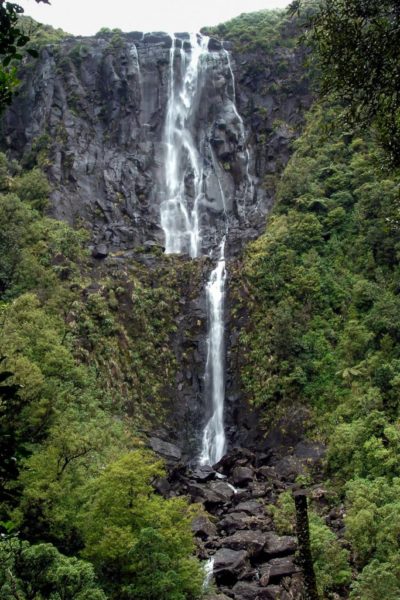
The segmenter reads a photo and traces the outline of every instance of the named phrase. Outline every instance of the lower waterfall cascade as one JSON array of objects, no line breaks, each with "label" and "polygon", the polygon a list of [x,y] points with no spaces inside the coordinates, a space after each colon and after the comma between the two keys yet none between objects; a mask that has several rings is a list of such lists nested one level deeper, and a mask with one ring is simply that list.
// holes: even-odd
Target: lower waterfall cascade
[{"label": "lower waterfall cascade", "polygon": [[[231,88],[231,108],[241,142],[240,148],[244,167],[245,184],[240,201],[238,197],[227,200],[221,169],[217,163],[215,153],[206,135],[196,137],[194,126],[196,112],[200,109],[200,97],[207,71],[213,63],[213,53],[208,51],[209,39],[199,34],[190,34],[190,51],[185,50],[182,43],[178,46],[176,38],[172,34],[168,88],[168,102],[164,132],[165,162],[162,192],[164,199],[161,203],[160,210],[161,225],[165,236],[165,253],[170,254],[187,252],[193,260],[202,254],[202,238],[207,231],[202,219],[201,203],[206,203],[205,181],[212,176],[216,179],[218,191],[223,208],[224,230],[214,249],[218,249],[217,264],[210,274],[206,287],[208,331],[207,336],[207,357],[204,374],[206,397],[206,410],[210,415],[203,429],[201,452],[197,460],[200,465],[213,465],[221,459],[227,448],[224,422],[225,376],[224,370],[225,362],[224,318],[227,271],[225,252],[230,216],[227,208],[228,204],[242,216],[245,209],[246,194],[253,194],[253,185],[249,170],[249,152],[245,146],[245,133],[243,121],[236,107],[235,82],[229,52],[224,48],[220,54],[225,61]],[[191,182],[191,190],[187,190],[189,178]]]},{"label": "lower waterfall cascade", "polygon": [[206,377],[210,390],[212,414],[204,429],[200,459],[200,465],[212,465],[218,462],[223,456],[226,446],[226,437],[224,427],[224,404],[225,388],[224,365],[224,305],[226,276],[225,257],[225,239],[221,242],[220,255],[217,265],[211,273],[206,287],[207,299],[207,309],[209,324],[207,343],[208,347],[206,369]]}]

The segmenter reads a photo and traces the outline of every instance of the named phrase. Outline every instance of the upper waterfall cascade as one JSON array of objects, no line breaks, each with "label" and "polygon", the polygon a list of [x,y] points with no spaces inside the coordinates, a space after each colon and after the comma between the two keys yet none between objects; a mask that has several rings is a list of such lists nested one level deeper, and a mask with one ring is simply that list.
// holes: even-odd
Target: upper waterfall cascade
[{"label": "upper waterfall cascade", "polygon": [[[203,254],[202,242],[207,233],[207,224],[203,218],[202,206],[211,204],[213,199],[206,194],[210,187],[210,180],[214,180],[220,203],[223,208],[223,222],[213,245],[215,250],[219,248],[218,262],[210,275],[206,288],[208,324],[207,345],[207,359],[205,375],[209,417],[204,429],[199,464],[214,464],[220,460],[226,450],[226,439],[224,423],[225,374],[224,311],[226,280],[227,276],[225,254],[226,237],[229,232],[230,213],[235,212],[238,217],[243,217],[246,205],[246,196],[253,193],[253,185],[249,170],[249,152],[245,145],[245,133],[243,121],[236,108],[235,83],[229,52],[225,49],[216,53],[209,51],[209,38],[193,33],[190,37],[190,49],[185,49],[182,43],[178,46],[176,38],[172,35],[168,88],[168,101],[164,134],[165,153],[163,194],[164,198],[160,207],[161,225],[164,232],[166,253],[188,253],[193,259]],[[216,59],[224,60],[231,88],[231,117],[236,126],[238,147],[245,175],[245,183],[239,194],[227,183],[223,165],[219,162],[210,140],[212,134],[210,130],[198,130],[195,126],[202,108],[201,100],[204,83],[213,70],[213,64]]]}]

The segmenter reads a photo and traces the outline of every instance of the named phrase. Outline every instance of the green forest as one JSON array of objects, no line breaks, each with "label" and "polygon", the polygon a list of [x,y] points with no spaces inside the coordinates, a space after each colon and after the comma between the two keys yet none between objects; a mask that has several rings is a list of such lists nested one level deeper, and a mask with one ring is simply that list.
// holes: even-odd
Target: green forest
[{"label": "green forest", "polygon": [[[298,35],[284,35],[284,48],[306,47],[304,68],[312,74],[314,103],[305,117],[301,133],[291,141],[291,159],[274,179],[275,199],[262,236],[248,244],[233,265],[232,315],[247,313],[236,332],[241,350],[240,378],[246,399],[258,414],[265,434],[297,406],[307,411],[306,437],[326,448],[323,462],[317,474],[312,469],[295,483],[302,490],[324,489],[324,503],[310,493],[309,512],[312,555],[319,599],[394,600],[400,599],[400,172],[399,10],[395,1],[330,0],[310,3],[293,2],[290,11],[268,11],[246,14],[206,31],[211,35],[231,41],[237,56],[254,51],[272,53],[294,19]],[[167,498],[155,491],[154,483],[166,477],[168,465],[147,447],[146,434],[166,421],[178,366],[170,341],[177,328],[181,298],[187,289],[199,288],[204,260],[188,262],[152,249],[158,267],[151,272],[140,260],[120,261],[116,252],[111,271],[89,253],[89,232],[50,217],[49,198],[52,190],[46,174],[49,141],[44,133],[29,156],[16,160],[5,150],[0,156],[0,600],[184,600],[228,598],[203,585],[204,573],[192,529],[192,520],[204,514],[204,508],[185,494]],[[0,34],[0,86],[3,111],[17,91],[18,56]],[[291,490],[283,490],[274,504],[264,506],[278,535],[295,536],[295,511]],[[48,27],[21,41],[20,46],[30,43],[32,62],[42,44],[55,44],[65,35]],[[331,526],[328,515],[340,507],[341,527]],[[270,175],[260,184],[271,189]],[[0,2],[0,15],[8,3]],[[17,19],[12,27],[24,27]]]}]

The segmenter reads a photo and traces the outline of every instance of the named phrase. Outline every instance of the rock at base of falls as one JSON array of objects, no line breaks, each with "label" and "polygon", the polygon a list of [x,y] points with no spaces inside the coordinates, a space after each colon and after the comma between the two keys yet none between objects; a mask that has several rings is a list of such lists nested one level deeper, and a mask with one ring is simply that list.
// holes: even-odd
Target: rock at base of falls
[{"label": "rock at base of falls", "polygon": [[167,442],[155,437],[151,437],[149,440],[150,445],[153,451],[168,459],[180,460],[182,455],[181,451],[178,447],[171,443]]}]

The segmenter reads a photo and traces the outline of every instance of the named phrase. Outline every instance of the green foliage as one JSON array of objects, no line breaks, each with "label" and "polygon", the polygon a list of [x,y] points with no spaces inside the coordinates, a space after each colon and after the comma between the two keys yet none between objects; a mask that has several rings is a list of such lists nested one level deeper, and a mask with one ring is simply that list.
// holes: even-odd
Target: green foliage
[{"label": "green foliage", "polygon": [[92,565],[74,557],[67,557],[60,554],[56,548],[50,544],[43,544],[31,545],[25,541],[20,541],[16,538],[0,540],[0,597],[4,600],[27,600],[33,598],[50,598],[56,600],[106,600],[105,594],[98,586]]},{"label": "green foliage", "polygon": [[132,600],[145,600],[157,597],[166,600],[181,600],[198,597],[201,591],[202,575],[199,565],[190,555],[195,551],[189,524],[194,513],[183,499],[164,500],[153,492],[151,485],[153,479],[163,474],[162,465],[147,452],[137,450],[121,457],[90,483],[84,493],[86,500],[82,507],[79,517],[85,543],[84,555],[94,562],[101,572],[106,573],[109,581],[118,581],[122,588],[123,597]]},{"label": "green foliage", "polygon": [[[334,127],[337,110],[326,106],[313,109],[305,134],[295,144],[295,152],[278,186],[278,202],[269,220],[266,233],[249,247],[242,269],[250,312],[250,325],[241,332],[242,347],[247,348],[242,377],[251,401],[261,409],[266,423],[272,424],[299,402],[310,410],[310,434],[327,442],[327,470],[341,494],[344,487],[347,508],[346,533],[361,578],[354,585],[354,594],[362,594],[374,573],[383,578],[389,563],[400,560],[399,536],[395,524],[398,520],[396,496],[398,492],[400,437],[399,430],[400,416],[399,393],[400,371],[400,309],[398,288],[400,247],[400,178],[397,172],[388,173],[381,169],[382,155],[371,139],[354,138]],[[281,499],[275,517],[278,531],[290,531],[290,505]],[[320,574],[321,585],[331,589],[348,582],[345,566],[336,579],[329,582],[329,569]],[[317,522],[318,537],[325,540],[328,549],[330,534],[322,531]],[[332,130],[328,139],[325,135],[327,122]],[[336,547],[338,562],[345,556]],[[397,574],[390,579],[397,586]],[[325,558],[324,565],[334,560]]]},{"label": "green foliage", "polygon": [[[348,585],[351,579],[351,572],[349,564],[349,552],[341,547],[334,532],[327,526],[322,518],[313,510],[309,510],[309,525],[311,550],[318,590],[321,597],[325,598],[327,593],[335,589]],[[280,535],[295,535],[295,506],[292,494],[289,490],[280,494],[276,504],[268,507],[273,517],[275,528]]]},{"label": "green foliage", "polygon": [[352,587],[352,591],[350,595],[351,600],[397,600],[400,595],[400,576],[398,559],[388,562],[381,562],[375,559],[364,568],[359,577]]},{"label": "green foliage", "polygon": [[349,564],[349,552],[340,546],[335,534],[327,527],[322,519],[315,512],[310,512],[310,535],[311,549],[317,583],[318,593],[324,598],[329,591],[348,585],[351,579],[351,570]]},{"label": "green foliage", "polygon": [[[201,572],[193,554],[194,549],[190,523],[193,514],[184,499],[165,500],[153,492],[152,481],[164,473],[162,465],[144,450],[131,450],[143,444],[135,432],[152,419],[153,424],[162,421],[169,383],[174,381],[175,358],[168,347],[178,306],[179,286],[189,286],[196,274],[192,267],[168,257],[160,260],[160,268],[153,273],[137,262],[116,260],[116,269],[91,262],[85,247],[88,234],[42,215],[50,185],[37,166],[27,172],[0,154],[0,485],[0,528],[7,535],[17,530],[29,542],[7,541],[7,569],[0,570],[3,597],[71,599],[88,598],[99,600],[105,595],[95,584],[94,568],[113,598],[139,599],[157,596],[166,600],[194,599],[201,593]],[[95,565],[76,558],[83,554]]]},{"label": "green foliage", "polygon": [[26,173],[15,179],[13,189],[21,200],[29,204],[33,208],[42,212],[46,207],[50,191],[50,187],[46,177],[38,168],[34,168],[34,169]]},{"label": "green foliage", "polygon": [[351,542],[355,552],[358,563],[363,566],[372,558],[376,558],[383,563],[389,561],[398,555],[400,501],[399,503],[400,479],[396,477],[392,481],[380,476],[373,480],[356,478],[347,484],[347,500],[349,505],[346,517],[346,535]]},{"label": "green foliage", "polygon": [[[382,143],[394,163],[400,164],[400,138],[399,61],[400,57],[399,42],[399,32],[400,16],[397,0],[320,0],[311,4],[315,7],[308,25],[308,40],[320,71],[322,93],[333,97],[343,108],[342,118],[347,122],[362,129],[370,126],[371,122],[375,125]],[[309,2],[293,2],[293,9],[309,5]]]},{"label": "green foliage", "polygon": [[269,51],[278,45],[284,45],[286,41],[292,47],[295,43],[293,38],[283,38],[281,34],[284,26],[286,22],[284,12],[280,10],[263,10],[250,13],[244,13],[237,17],[214,27],[210,27],[204,28],[204,32],[208,35],[212,35],[221,39],[233,41],[235,45],[235,50],[239,52],[249,52],[259,50]]},{"label": "green foliage", "polygon": [[295,507],[293,497],[291,491],[287,491],[280,494],[276,503],[268,506],[268,509],[273,518],[276,531],[281,535],[293,535],[295,532]]},{"label": "green foliage", "polygon": [[[23,59],[23,52],[30,38],[21,26],[20,17],[25,10],[18,4],[2,0],[0,3],[0,112],[11,103],[12,97],[20,83],[17,77],[14,63]],[[29,46],[25,51],[32,56],[37,58],[38,52]],[[39,2],[49,3],[48,0],[35,0]]]}]

